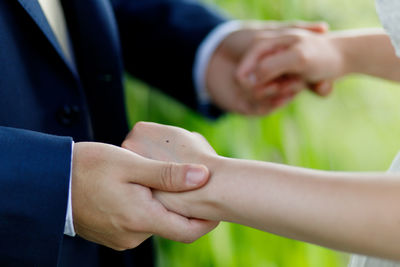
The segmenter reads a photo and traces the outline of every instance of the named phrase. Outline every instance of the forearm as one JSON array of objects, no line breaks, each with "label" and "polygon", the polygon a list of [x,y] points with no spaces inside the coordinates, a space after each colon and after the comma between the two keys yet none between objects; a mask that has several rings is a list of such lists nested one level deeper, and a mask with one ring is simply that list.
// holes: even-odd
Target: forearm
[{"label": "forearm", "polygon": [[352,73],[360,73],[396,81],[400,81],[400,59],[396,56],[395,51],[392,45],[389,37],[383,30],[377,29],[367,29],[365,30],[333,32],[329,36],[342,56],[342,72],[340,76]]},{"label": "forearm", "polygon": [[205,162],[212,172],[212,179],[205,188],[181,195],[185,201],[184,208],[180,210],[191,216],[206,219],[230,221],[288,237],[321,245],[336,249],[398,259],[400,254],[398,243],[400,239],[400,209],[396,203],[400,203],[400,177],[389,175],[375,174],[341,173],[317,171],[291,167],[275,164],[220,158],[213,158]]}]

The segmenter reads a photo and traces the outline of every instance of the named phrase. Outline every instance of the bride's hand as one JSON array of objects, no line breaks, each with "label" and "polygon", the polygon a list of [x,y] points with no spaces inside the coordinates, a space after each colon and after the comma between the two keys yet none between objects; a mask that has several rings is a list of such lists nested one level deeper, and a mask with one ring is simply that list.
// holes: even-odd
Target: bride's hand
[{"label": "bride's hand", "polygon": [[[166,161],[194,163],[198,163],[206,165],[215,165],[218,157],[214,150],[208,143],[204,137],[199,134],[190,132],[181,128],[153,123],[141,122],[136,124],[121,146],[145,157],[162,161]],[[208,200],[209,195],[208,188],[212,178],[211,176],[209,183],[197,190],[180,193],[178,194],[158,191],[154,191],[153,196],[163,204],[167,209],[188,217],[203,219],[219,220],[218,213]]]},{"label": "bride's hand", "polygon": [[259,35],[253,46],[244,57],[238,69],[237,74],[238,79],[242,85],[253,89],[256,95],[263,95],[276,93],[277,87],[275,80],[287,76],[297,76],[307,82],[312,90],[320,95],[328,95],[332,89],[330,82],[341,76],[343,69],[343,57],[338,48],[332,40],[330,34],[318,34],[303,30],[296,29],[292,29],[278,34],[264,33]]},{"label": "bride's hand", "polygon": [[152,159],[164,161],[183,163],[202,163],[207,156],[215,156],[216,153],[203,136],[197,133],[190,132],[181,128],[146,122],[138,122],[126,138],[122,145],[123,148],[133,151],[142,156]]}]

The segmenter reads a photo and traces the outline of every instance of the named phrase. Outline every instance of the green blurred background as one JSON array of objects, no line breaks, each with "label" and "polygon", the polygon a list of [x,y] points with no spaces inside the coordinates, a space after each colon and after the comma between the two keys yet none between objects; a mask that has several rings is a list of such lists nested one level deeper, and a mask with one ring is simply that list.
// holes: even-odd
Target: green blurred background
[{"label": "green blurred background", "polygon": [[[232,157],[278,162],[316,169],[348,171],[382,171],[388,168],[392,159],[400,148],[400,89],[399,85],[363,76],[354,75],[337,82],[333,94],[328,98],[322,99],[304,91],[293,103],[265,118],[248,118],[236,115],[228,115],[214,122],[206,120],[175,101],[128,77],[127,95],[130,121],[132,125],[137,121],[142,120],[174,125],[202,133],[209,141],[220,155]],[[158,256],[158,266],[163,267],[251,266],[258,267],[328,267],[347,266],[348,255],[307,244],[283,238],[237,225],[222,223],[216,230],[190,245],[181,244],[161,239],[156,240]],[[323,20],[328,22],[333,30],[366,27],[379,27],[379,22],[375,12],[374,0],[209,0],[206,2],[219,6],[234,17],[242,19],[289,20]]]}]

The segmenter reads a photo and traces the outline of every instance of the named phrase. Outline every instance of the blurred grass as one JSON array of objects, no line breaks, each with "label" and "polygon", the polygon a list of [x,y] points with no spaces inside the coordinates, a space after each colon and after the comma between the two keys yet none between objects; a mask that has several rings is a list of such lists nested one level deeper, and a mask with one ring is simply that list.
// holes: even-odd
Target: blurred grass
[{"label": "blurred grass", "polygon": [[[321,99],[307,92],[303,93],[290,105],[265,118],[247,118],[236,115],[228,115],[215,122],[207,121],[182,105],[129,77],[126,91],[130,121],[132,125],[137,121],[143,120],[175,125],[202,133],[220,154],[225,156],[279,162],[316,169],[354,171],[382,171],[388,168],[392,159],[400,147],[400,87],[396,84],[362,76],[350,76],[336,83],[334,93],[328,99]],[[311,245],[286,239],[237,225],[223,223],[214,231],[193,244],[185,245],[157,238],[158,266],[163,267],[226,267],[240,267],[244,266],[265,267],[338,267],[347,265],[347,255]],[[221,7],[234,17],[244,19],[299,20],[324,20],[330,23],[332,29],[343,29],[359,27],[375,27],[379,25],[374,8],[373,0],[208,0],[207,2]]]}]

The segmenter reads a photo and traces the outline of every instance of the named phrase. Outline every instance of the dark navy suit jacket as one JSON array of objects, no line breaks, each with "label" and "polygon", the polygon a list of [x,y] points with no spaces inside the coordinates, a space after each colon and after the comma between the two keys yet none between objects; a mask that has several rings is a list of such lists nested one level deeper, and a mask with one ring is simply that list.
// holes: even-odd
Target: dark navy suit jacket
[{"label": "dark navy suit jacket", "polygon": [[199,44],[214,27],[224,21],[219,15],[190,0],[66,0],[62,2],[74,50],[76,65],[71,65],[66,60],[59,45],[36,0],[0,0],[0,266],[75,266],[152,266],[152,250],[150,242],[132,251],[116,252],[78,238],[71,238],[63,235],[66,211],[71,159],[71,141],[89,140],[105,142],[120,145],[128,130],[125,114],[123,92],[123,70],[162,89],[190,106],[197,105],[192,83],[191,73],[195,52]]}]

